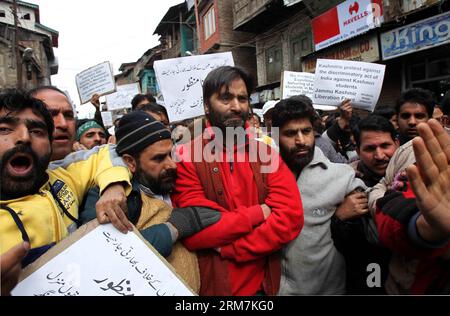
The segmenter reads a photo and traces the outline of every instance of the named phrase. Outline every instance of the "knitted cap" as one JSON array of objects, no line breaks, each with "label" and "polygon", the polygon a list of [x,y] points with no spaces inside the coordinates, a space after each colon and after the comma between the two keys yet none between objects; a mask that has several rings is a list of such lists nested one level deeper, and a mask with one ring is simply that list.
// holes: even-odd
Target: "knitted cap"
[{"label": "knitted cap", "polygon": [[160,122],[156,120],[150,115],[142,111],[136,111],[122,117],[116,130],[115,134],[117,141],[117,145],[116,150],[119,155],[128,154],[136,154],[142,151],[150,145],[158,141],[166,139],[171,139],[171,132]]}]

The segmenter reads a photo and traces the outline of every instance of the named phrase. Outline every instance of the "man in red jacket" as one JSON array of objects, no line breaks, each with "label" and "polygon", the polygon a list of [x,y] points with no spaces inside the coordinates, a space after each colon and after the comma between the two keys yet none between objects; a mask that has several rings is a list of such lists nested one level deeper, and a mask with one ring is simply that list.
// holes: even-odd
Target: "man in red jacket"
[{"label": "man in red jacket", "polygon": [[417,126],[420,137],[413,140],[413,146],[417,165],[410,166],[407,170],[409,180],[403,192],[387,192],[385,196],[377,201],[377,210],[375,216],[375,220],[381,243],[398,255],[397,266],[401,266],[409,274],[392,272],[386,284],[386,288],[389,294],[450,294],[450,146],[450,137],[443,128],[436,120],[432,119],[427,124],[423,123]]},{"label": "man in red jacket", "polygon": [[[289,242],[297,237],[303,226],[303,211],[300,196],[295,179],[289,169],[276,153],[263,143],[258,142],[247,132],[251,129],[244,130],[250,109],[249,96],[251,89],[251,80],[245,72],[238,68],[225,66],[212,71],[204,81],[203,92],[205,111],[208,122],[204,132],[189,143],[178,147],[179,162],[177,166],[178,175],[172,199],[176,207],[203,206],[222,211],[221,220],[183,241],[188,249],[197,251],[201,277],[201,286],[200,295],[249,295],[262,294],[275,295],[279,289],[280,272],[280,259],[277,251]],[[268,168],[261,154],[265,150],[270,153],[272,168]],[[227,142],[223,136],[240,135],[239,131],[243,132],[244,137],[235,136],[227,137]],[[273,161],[279,162],[273,167]]]}]

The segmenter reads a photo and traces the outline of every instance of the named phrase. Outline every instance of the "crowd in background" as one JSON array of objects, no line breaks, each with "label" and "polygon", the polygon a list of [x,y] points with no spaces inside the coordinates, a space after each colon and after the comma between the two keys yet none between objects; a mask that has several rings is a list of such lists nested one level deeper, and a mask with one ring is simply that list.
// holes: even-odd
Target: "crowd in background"
[{"label": "crowd in background", "polygon": [[[250,95],[253,88],[251,78],[238,67],[220,67],[209,74],[203,85],[205,116],[180,122],[170,122],[167,110],[151,95],[137,94],[132,102],[132,111],[114,122],[114,134],[110,136],[101,119],[99,96],[95,94],[91,101],[97,110],[94,120],[78,120],[66,94],[53,86],[40,87],[31,91],[6,90],[0,92],[0,230],[2,295],[8,295],[17,283],[20,271],[81,226],[96,219],[102,224],[110,222],[124,234],[135,227],[173,267],[194,292],[203,295],[332,295],[355,294],[450,294],[450,91],[438,105],[431,91],[415,88],[403,92],[393,108],[379,104],[373,113],[356,112],[350,100],[344,100],[336,111],[316,111],[311,100],[303,95],[265,103],[261,118],[250,107]],[[245,129],[244,138],[231,134],[232,144],[226,143],[230,130]]]}]

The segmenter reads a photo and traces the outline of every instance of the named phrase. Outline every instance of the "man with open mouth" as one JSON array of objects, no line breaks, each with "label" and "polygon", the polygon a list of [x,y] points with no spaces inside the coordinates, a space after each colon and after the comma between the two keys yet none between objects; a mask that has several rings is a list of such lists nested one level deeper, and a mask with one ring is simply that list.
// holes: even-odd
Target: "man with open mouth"
[{"label": "man with open mouth", "polygon": [[[78,220],[78,209],[82,199],[91,186],[99,185],[101,197],[97,206],[99,220],[119,221],[115,208],[120,210],[119,214],[126,214],[126,193],[131,191],[129,170],[117,155],[114,148],[107,146],[95,148],[89,151],[70,155],[65,159],[49,165],[52,155],[52,145],[54,133],[54,125],[52,116],[43,102],[32,97],[28,94],[17,90],[6,90],[0,94],[0,242],[2,254],[22,242],[30,244],[30,249],[21,266],[29,264],[76,229]],[[123,233],[132,229],[131,225],[119,225]]]}]

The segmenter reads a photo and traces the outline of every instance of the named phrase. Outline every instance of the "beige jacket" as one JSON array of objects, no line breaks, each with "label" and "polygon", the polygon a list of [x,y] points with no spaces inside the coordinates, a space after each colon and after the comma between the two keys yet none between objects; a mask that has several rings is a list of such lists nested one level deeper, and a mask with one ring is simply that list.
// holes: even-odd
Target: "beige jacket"
[{"label": "beige jacket", "polygon": [[[193,290],[198,294],[200,287],[200,273],[196,254],[191,252],[184,247],[181,242],[177,241],[173,246],[172,254],[166,259],[174,268],[177,273],[189,286]],[[172,207],[160,200],[149,196],[141,192],[142,202],[143,203],[140,217],[136,227],[141,230],[153,225],[158,224],[165,223],[171,215]]]}]

